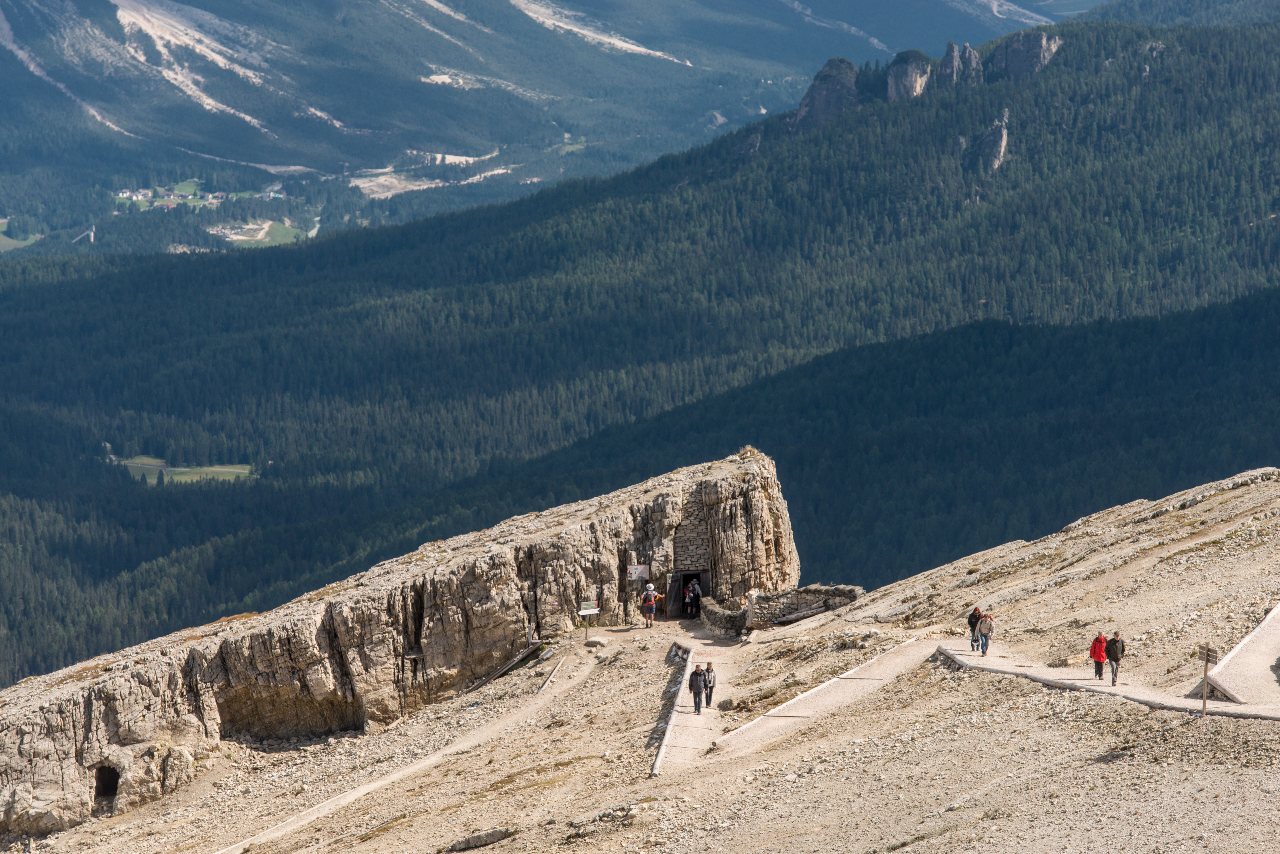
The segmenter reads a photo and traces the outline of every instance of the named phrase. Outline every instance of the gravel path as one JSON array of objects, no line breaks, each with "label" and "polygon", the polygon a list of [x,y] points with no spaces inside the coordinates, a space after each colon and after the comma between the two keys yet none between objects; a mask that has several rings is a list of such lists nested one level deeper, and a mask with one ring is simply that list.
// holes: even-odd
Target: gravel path
[{"label": "gravel path", "polygon": [[789,736],[808,724],[810,720],[841,710],[921,664],[937,649],[937,638],[925,638],[908,641],[799,695],[717,739],[715,743],[718,752],[727,756],[739,756],[757,751],[766,745]]},{"label": "gravel path", "polygon": [[1238,703],[1268,705],[1280,707],[1280,676],[1277,672],[1277,664],[1280,660],[1280,607],[1273,607],[1259,626],[1228,652],[1209,673],[1209,682],[1211,686]]},{"label": "gravel path", "polygon": [[[1092,673],[1068,667],[1048,667],[1034,664],[1010,652],[993,650],[986,658],[970,650],[967,641],[944,641],[936,647],[938,652],[961,667],[1025,678],[1052,687],[1070,690],[1094,692],[1118,697],[1160,710],[1199,713],[1202,707],[1201,700],[1179,696],[1130,681],[1122,664],[1120,671],[1121,677],[1117,686],[1111,687],[1107,673],[1102,680],[1096,680]],[[1209,715],[1266,720],[1280,720],[1280,705],[1262,704],[1241,704],[1219,701],[1209,701],[1206,708]]]},{"label": "gravel path", "polygon": [[[655,765],[654,774],[664,769],[673,770],[693,764],[711,749],[716,739],[724,730],[725,718],[714,706],[715,699],[731,693],[736,672],[735,659],[732,648],[736,643],[713,637],[699,628],[680,642],[691,649],[690,661],[680,684],[665,740],[665,752],[661,766]],[[692,694],[687,687],[687,674],[697,663],[705,666],[711,662],[717,675],[717,684],[713,692],[713,705],[704,707],[701,714],[695,714]]]}]

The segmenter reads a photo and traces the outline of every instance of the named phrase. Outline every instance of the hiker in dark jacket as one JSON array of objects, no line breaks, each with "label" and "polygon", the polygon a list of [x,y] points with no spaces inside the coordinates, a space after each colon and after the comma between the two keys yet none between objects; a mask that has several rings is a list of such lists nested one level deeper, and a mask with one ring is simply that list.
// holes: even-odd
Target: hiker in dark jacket
[{"label": "hiker in dark jacket", "polygon": [[1090,646],[1089,656],[1094,664],[1095,679],[1101,681],[1103,677],[1103,665],[1106,660],[1106,652],[1107,640],[1103,632],[1100,631]]},{"label": "hiker in dark jacket", "polygon": [[1106,658],[1110,666],[1112,680],[1111,683],[1113,687],[1117,684],[1118,670],[1122,659],[1125,653],[1125,643],[1121,638],[1120,631],[1115,631],[1111,639],[1106,642],[1105,649]]},{"label": "hiker in dark jacket", "polygon": [[972,611],[968,614],[967,621],[969,629],[971,646],[971,651],[978,651],[979,647],[979,637],[977,627],[980,620],[983,614],[980,606],[975,606]]},{"label": "hiker in dark jacket", "polygon": [[694,671],[690,674],[688,686],[693,695],[693,701],[696,714],[701,714],[701,709],[704,693],[706,689],[705,678],[705,674],[701,665],[696,665]]},{"label": "hiker in dark jacket", "polygon": [[703,594],[699,582],[695,579],[690,586],[692,611],[691,616],[697,619],[700,615],[700,604]]},{"label": "hiker in dark jacket", "polygon": [[712,705],[713,692],[716,684],[716,675],[712,663],[708,662],[706,668],[703,673],[704,679],[705,704],[709,709]]}]

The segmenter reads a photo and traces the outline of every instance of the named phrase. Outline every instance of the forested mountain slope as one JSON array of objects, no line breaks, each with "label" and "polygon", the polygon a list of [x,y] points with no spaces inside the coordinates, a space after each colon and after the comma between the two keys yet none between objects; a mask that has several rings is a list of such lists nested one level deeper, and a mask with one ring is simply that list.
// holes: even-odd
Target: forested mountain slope
[{"label": "forested mountain slope", "polygon": [[[280,0],[3,0],[0,5],[0,116],[41,120],[0,122],[0,197],[0,217],[32,216],[49,228],[110,222],[113,191],[198,177],[217,190],[259,189],[275,175],[302,174],[355,182],[377,196],[427,187],[458,204],[519,195],[525,183],[617,171],[792,105],[816,65],[832,53],[885,62],[903,48],[922,46],[940,52],[947,39],[975,42],[1058,19],[1057,3],[1033,13],[1014,4],[948,0],[757,2],[727,4],[716,0],[556,0],[432,0],[428,2],[333,0],[302,4]],[[215,181],[218,174],[238,165],[251,177],[239,183]]]},{"label": "forested mountain slope", "polygon": [[[0,402],[9,428],[2,435],[6,583],[16,592],[3,603],[3,630],[27,640],[0,644],[0,678],[11,678],[229,611],[264,607],[422,540],[560,498],[591,478],[607,481],[631,457],[612,451],[604,463],[592,453],[525,476],[509,467],[618,426],[762,380],[825,353],[985,320],[1065,324],[1174,311],[1226,300],[1273,284],[1280,255],[1277,226],[1275,29],[1152,32],[1105,25],[1061,26],[1062,47],[1039,75],[927,91],[921,98],[890,103],[879,96],[811,131],[779,118],[615,179],[573,183],[517,203],[250,256],[0,265]],[[809,573],[873,583],[971,549],[980,526],[942,514],[925,539],[908,514],[854,518],[843,497],[856,489],[814,486],[838,455],[857,455],[847,441],[823,442],[845,414],[779,426],[775,435],[807,435],[818,460],[789,474],[790,454],[763,435],[711,435],[716,444],[756,442],[780,460]],[[103,460],[103,441],[121,458],[145,452],[177,464],[248,463],[261,474],[249,483],[143,488]],[[997,513],[1020,471],[1011,466],[972,507],[976,518],[1004,519],[986,543],[1017,535],[1020,516]],[[1008,110],[1006,159],[994,173],[975,162],[971,152]],[[857,477],[878,496],[893,465],[907,466],[914,444],[885,442],[883,467]],[[1057,523],[1062,507],[1023,502],[1027,527]],[[936,369],[922,356],[897,387],[923,383]],[[888,69],[867,69],[857,85],[883,93]],[[940,486],[887,506],[934,507]],[[927,471],[935,479],[964,460],[938,452]],[[1068,494],[1112,504],[1091,478]]]},{"label": "forested mountain slope", "polygon": [[[1183,488],[1226,473],[1271,464],[1280,458],[1280,396],[1271,393],[1280,360],[1280,292],[1269,291],[1229,304],[1171,316],[1070,327],[1022,326],[990,321],[907,341],[843,350],[737,390],[633,424],[615,427],[554,454],[522,463],[497,463],[475,478],[433,489],[410,477],[381,487],[260,481],[254,484],[146,487],[83,453],[84,437],[24,413],[4,412],[13,429],[0,438],[0,457],[12,494],[2,500],[7,597],[0,604],[0,673],[4,681],[184,624],[194,617],[258,610],[431,539],[491,524],[506,516],[577,500],[690,461],[755,444],[776,457],[807,579],[878,585],[1010,539],[1038,537],[1098,508]],[[96,566],[132,570],[94,574]]]},{"label": "forested mountain slope", "polygon": [[1163,26],[1182,25],[1215,26],[1235,26],[1276,22],[1280,17],[1280,6],[1270,0],[1115,0],[1097,7],[1086,14],[1092,18]]}]

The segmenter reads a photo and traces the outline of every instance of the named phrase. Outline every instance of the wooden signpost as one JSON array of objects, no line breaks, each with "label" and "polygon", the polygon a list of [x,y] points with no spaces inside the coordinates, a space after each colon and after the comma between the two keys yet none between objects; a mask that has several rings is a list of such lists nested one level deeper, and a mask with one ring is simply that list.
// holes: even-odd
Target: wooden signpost
[{"label": "wooden signpost", "polygon": [[578,615],[584,618],[584,644],[589,638],[589,619],[591,615],[599,614],[601,610],[595,600],[581,600]]},{"label": "wooden signpost", "polygon": [[1207,644],[1202,644],[1197,647],[1196,653],[1203,663],[1202,690],[1202,718],[1207,714],[1207,700],[1209,687],[1208,678],[1209,666],[1218,664],[1219,658],[1218,649]]}]

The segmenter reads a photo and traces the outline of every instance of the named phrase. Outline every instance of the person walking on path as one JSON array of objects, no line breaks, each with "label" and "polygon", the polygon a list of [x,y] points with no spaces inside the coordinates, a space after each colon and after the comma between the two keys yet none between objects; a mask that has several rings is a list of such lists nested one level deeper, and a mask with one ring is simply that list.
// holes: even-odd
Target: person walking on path
[{"label": "person walking on path", "polygon": [[978,651],[980,643],[977,627],[980,620],[983,614],[980,606],[975,605],[972,611],[968,614],[967,621],[969,629],[971,647],[971,651]]},{"label": "person walking on path", "polygon": [[641,595],[641,612],[644,619],[646,628],[652,628],[656,611],[658,597],[653,584],[648,583]]},{"label": "person walking on path", "polygon": [[1110,666],[1112,687],[1117,685],[1118,673],[1121,661],[1125,653],[1125,644],[1119,631],[1115,631],[1111,639],[1107,640],[1105,646],[1105,656]]},{"label": "person walking on path", "polygon": [[1095,679],[1101,681],[1103,678],[1103,665],[1107,658],[1106,652],[1107,640],[1103,632],[1100,631],[1092,642],[1089,653],[1089,658],[1094,662],[1094,671]]},{"label": "person walking on path", "polygon": [[712,704],[713,693],[716,683],[716,675],[712,663],[708,661],[705,671],[703,672],[704,684],[705,704],[707,708],[711,708]]},{"label": "person walking on path", "polygon": [[696,714],[700,715],[704,693],[706,689],[705,678],[705,674],[700,664],[695,666],[694,671],[690,674],[688,687],[693,695],[693,701]]},{"label": "person walking on path", "polygon": [[978,621],[977,626],[981,655],[985,657],[987,655],[991,637],[994,632],[994,616],[989,613],[984,613]]}]

